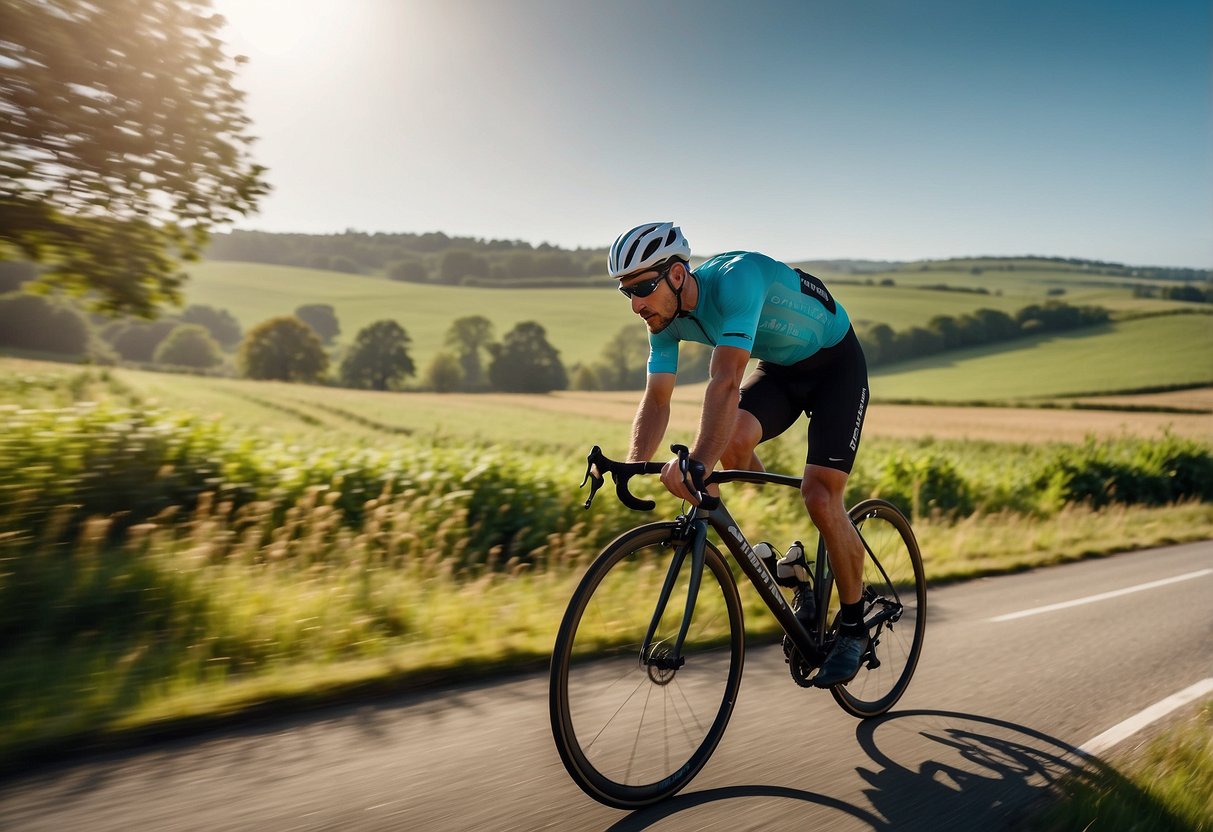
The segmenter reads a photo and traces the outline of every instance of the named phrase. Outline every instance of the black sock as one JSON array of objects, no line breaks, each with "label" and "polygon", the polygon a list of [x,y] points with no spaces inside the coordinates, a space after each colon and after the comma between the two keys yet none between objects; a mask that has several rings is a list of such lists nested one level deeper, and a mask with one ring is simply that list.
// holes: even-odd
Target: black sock
[{"label": "black sock", "polygon": [[853,603],[841,603],[839,634],[853,637],[862,637],[867,635],[867,629],[863,622],[863,600]]}]

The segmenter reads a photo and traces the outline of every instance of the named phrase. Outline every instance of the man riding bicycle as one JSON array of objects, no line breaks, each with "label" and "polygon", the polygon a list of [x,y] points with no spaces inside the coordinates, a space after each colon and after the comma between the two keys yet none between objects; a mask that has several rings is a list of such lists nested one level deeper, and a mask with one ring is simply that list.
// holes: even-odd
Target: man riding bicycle
[{"label": "man riding bicycle", "polygon": [[[757,445],[783,433],[804,413],[810,415],[807,456],[801,491],[808,513],[823,536],[841,600],[840,634],[813,682],[822,688],[851,681],[869,644],[861,600],[864,548],[844,508],[843,495],[858,447],[869,394],[865,359],[847,313],[818,278],[755,252],[735,251],[717,255],[691,271],[689,243],[673,223],[646,223],[621,234],[609,250],[608,271],[649,329],[650,353],[646,386],[633,423],[628,461],[649,461],[657,451],[668,425],[680,341],[689,340],[713,346],[699,429],[690,454],[709,473],[718,462],[730,469],[765,470],[755,452]],[[675,458],[663,467],[662,482],[673,495],[696,504]],[[755,371],[742,380],[750,356],[760,359]]]}]

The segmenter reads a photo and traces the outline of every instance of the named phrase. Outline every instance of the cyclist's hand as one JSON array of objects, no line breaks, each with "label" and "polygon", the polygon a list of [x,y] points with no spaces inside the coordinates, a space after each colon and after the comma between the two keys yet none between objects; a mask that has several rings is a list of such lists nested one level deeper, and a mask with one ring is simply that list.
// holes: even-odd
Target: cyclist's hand
[{"label": "cyclist's hand", "polygon": [[673,458],[662,468],[661,479],[663,484],[672,495],[698,506],[699,500],[684,478],[679,458]]}]

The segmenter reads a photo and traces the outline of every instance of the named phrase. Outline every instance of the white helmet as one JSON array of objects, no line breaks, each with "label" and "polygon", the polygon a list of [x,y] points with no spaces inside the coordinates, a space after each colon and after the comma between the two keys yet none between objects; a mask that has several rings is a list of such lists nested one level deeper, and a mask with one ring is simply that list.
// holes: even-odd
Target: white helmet
[{"label": "white helmet", "polygon": [[618,279],[629,274],[652,268],[674,256],[688,262],[690,257],[690,247],[680,228],[667,221],[666,223],[647,223],[636,227],[619,236],[608,252],[608,274],[613,279]]}]

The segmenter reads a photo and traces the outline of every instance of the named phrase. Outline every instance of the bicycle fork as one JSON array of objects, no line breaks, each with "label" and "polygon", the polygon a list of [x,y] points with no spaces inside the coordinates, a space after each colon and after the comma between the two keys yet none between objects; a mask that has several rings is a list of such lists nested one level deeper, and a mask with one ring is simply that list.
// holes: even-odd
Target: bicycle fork
[{"label": "bicycle fork", "polygon": [[[686,521],[689,525],[689,535],[679,535],[683,541],[677,545],[669,566],[653,615],[640,651],[640,663],[649,669],[649,674],[653,681],[663,684],[669,681],[673,674],[686,663],[681,653],[689,628],[701,581],[704,564],[704,550],[708,525],[707,518],[698,517]],[[664,615],[688,552],[691,559],[684,613],[678,634],[672,647],[664,641],[652,643],[658,627]]]}]

